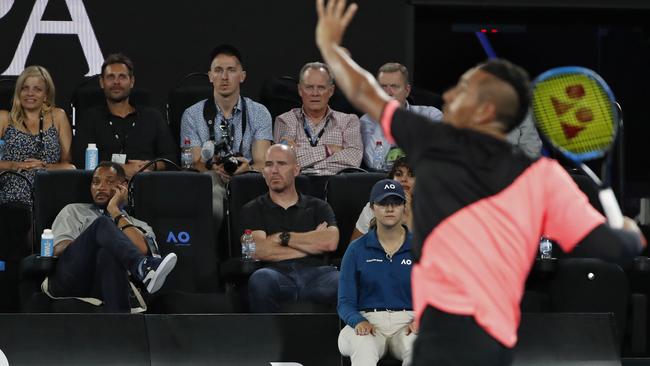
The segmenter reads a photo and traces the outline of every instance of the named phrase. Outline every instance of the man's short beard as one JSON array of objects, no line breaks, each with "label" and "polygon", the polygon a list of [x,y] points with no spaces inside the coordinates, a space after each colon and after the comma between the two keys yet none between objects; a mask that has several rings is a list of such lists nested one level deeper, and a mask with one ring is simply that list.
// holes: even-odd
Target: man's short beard
[{"label": "man's short beard", "polygon": [[128,99],[129,97],[128,93],[127,95],[121,96],[117,98],[112,97],[110,96],[106,96],[106,97],[110,102],[115,103],[120,103]]}]

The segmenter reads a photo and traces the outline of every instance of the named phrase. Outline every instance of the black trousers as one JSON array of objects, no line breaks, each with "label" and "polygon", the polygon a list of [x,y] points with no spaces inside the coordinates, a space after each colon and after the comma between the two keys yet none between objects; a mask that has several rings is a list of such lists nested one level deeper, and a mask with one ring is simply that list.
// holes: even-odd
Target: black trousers
[{"label": "black trousers", "polygon": [[134,272],[139,261],[144,257],[126,235],[120,231],[108,216],[100,216],[73,241],[60,256],[54,273],[49,277],[49,290],[56,297],[94,297],[104,301],[103,311],[111,313],[130,313],[129,292],[129,286],[127,270]]},{"label": "black trousers", "polygon": [[486,333],[475,321],[473,317],[449,314],[429,306],[424,312],[421,319],[419,332],[414,345],[412,366],[458,366],[462,365],[493,366],[506,366],[512,363],[512,350],[504,346]]}]

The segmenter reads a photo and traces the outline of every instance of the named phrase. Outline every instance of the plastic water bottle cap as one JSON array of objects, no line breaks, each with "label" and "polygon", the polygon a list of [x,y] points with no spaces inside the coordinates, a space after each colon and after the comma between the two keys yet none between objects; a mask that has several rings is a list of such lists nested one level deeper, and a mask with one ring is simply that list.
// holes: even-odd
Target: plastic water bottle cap
[{"label": "plastic water bottle cap", "polygon": [[52,234],[52,230],[50,229],[44,229],[43,234]]},{"label": "plastic water bottle cap", "polygon": [[89,143],[88,146],[89,149],[96,149],[96,144],[94,143]]},{"label": "plastic water bottle cap", "polygon": [[383,146],[383,145],[382,141],[376,141],[376,146]]},{"label": "plastic water bottle cap", "polygon": [[246,229],[244,232],[245,235],[251,235],[252,233],[253,232],[249,229]]}]

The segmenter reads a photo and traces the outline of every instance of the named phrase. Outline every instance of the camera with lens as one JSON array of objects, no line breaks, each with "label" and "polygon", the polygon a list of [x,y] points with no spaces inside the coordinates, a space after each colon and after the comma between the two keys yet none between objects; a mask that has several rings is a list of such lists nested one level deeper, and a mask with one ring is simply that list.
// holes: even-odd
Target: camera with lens
[{"label": "camera with lens", "polygon": [[225,140],[217,144],[215,144],[215,151],[214,164],[223,164],[224,169],[228,174],[232,175],[242,163],[236,159],[237,155],[233,153],[230,147]]},{"label": "camera with lens", "polygon": [[226,124],[222,123],[220,126],[222,140],[217,145],[215,142],[214,151],[215,156],[214,159],[214,164],[223,164],[225,172],[231,175],[235,172],[241,163],[241,162],[235,158],[239,155],[233,152],[231,147],[232,145],[233,137],[230,132],[230,130]]}]

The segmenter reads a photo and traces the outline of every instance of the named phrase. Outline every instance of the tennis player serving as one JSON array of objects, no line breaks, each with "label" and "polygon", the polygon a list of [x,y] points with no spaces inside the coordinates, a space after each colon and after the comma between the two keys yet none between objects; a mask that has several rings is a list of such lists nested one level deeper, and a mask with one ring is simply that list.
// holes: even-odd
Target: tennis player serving
[{"label": "tennis player serving", "polygon": [[622,230],[609,228],[603,216],[589,204],[587,198],[559,164],[547,158],[532,160],[507,143],[506,134],[523,120],[530,102],[529,78],[523,69],[503,59],[489,60],[465,72],[456,85],[444,94],[444,123],[435,123],[401,108],[384,93],[371,74],[356,64],[341,45],[343,36],[357,9],[355,4],[347,6],[345,0],[317,0],[318,23],[316,30],[316,42],[326,63],[331,67],[338,85],[352,104],[380,123],[386,136],[404,149],[419,179],[414,192],[414,257],[418,260],[412,271],[413,305],[420,327],[413,354],[413,365],[509,365],[516,342],[524,284],[536,256],[540,237],[544,235],[557,241],[563,250],[570,251],[579,245],[584,254],[618,262],[630,261],[646,244],[635,222],[626,217]]}]

